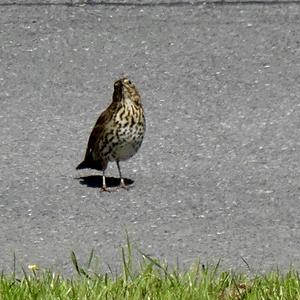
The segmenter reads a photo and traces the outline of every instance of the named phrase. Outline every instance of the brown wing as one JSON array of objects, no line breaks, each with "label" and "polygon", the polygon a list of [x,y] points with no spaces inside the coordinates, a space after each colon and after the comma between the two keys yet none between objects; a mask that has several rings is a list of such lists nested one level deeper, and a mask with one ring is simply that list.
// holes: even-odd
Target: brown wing
[{"label": "brown wing", "polygon": [[110,121],[112,117],[112,113],[116,104],[117,103],[111,103],[109,107],[106,110],[102,112],[97,121],[90,135],[89,139],[86,153],[86,157],[85,159],[89,157],[99,144],[99,138],[100,140],[103,134],[104,130],[106,126]]},{"label": "brown wing", "polygon": [[90,168],[94,169],[101,170],[105,169],[107,165],[107,162],[100,160],[102,159],[96,160],[94,160],[93,155],[93,153],[97,153],[99,149],[96,147],[99,147],[99,142],[103,137],[103,133],[104,135],[105,128],[110,121],[113,116],[113,113],[117,104],[118,103],[111,103],[109,107],[103,112],[102,112],[97,121],[90,135],[85,156],[84,160],[75,168],[77,169],[81,169]]}]

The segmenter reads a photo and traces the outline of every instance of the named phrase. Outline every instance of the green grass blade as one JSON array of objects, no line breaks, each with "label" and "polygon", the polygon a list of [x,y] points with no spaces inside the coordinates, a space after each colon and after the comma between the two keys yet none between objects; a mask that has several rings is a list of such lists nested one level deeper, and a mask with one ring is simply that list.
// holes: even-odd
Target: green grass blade
[{"label": "green grass blade", "polygon": [[81,275],[80,269],[79,267],[77,258],[74,251],[71,251],[71,260],[75,269],[79,276],[80,275]]}]

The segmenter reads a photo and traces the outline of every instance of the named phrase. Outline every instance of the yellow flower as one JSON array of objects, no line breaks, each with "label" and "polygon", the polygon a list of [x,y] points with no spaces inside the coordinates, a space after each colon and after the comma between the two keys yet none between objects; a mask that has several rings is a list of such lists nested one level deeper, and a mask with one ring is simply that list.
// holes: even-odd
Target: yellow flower
[{"label": "yellow flower", "polygon": [[34,272],[39,270],[40,269],[38,265],[34,264],[30,264],[29,266],[28,264],[28,269]]}]

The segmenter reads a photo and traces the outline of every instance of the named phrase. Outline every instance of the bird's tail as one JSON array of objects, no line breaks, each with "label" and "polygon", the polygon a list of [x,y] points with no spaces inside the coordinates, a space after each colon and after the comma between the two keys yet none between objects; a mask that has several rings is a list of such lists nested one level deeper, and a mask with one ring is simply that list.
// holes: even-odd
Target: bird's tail
[{"label": "bird's tail", "polygon": [[76,167],[77,170],[80,169],[92,168],[93,166],[93,158],[90,152],[90,151],[87,150],[83,161]]},{"label": "bird's tail", "polygon": [[77,170],[80,169],[85,169],[87,168],[94,169],[102,171],[106,169],[108,163],[102,160],[94,160],[92,156],[90,155],[86,155],[84,159],[76,168]]},{"label": "bird's tail", "polygon": [[80,169],[90,168],[91,166],[90,162],[89,162],[85,160],[83,160],[76,168],[77,170]]}]

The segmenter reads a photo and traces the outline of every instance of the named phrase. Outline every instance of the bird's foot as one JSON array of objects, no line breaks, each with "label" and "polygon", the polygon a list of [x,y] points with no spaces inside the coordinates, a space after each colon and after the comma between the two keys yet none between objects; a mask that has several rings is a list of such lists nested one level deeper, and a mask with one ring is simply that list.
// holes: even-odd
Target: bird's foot
[{"label": "bird's foot", "polygon": [[124,185],[121,184],[119,187],[124,189],[128,191],[129,191],[130,188],[128,186]]},{"label": "bird's foot", "polygon": [[129,186],[126,185],[123,178],[122,177],[119,187],[124,189],[128,191],[129,191]]},{"label": "bird's foot", "polygon": [[108,186],[103,186],[100,188],[100,192],[109,192],[110,194],[111,190],[108,188],[106,187]]}]

